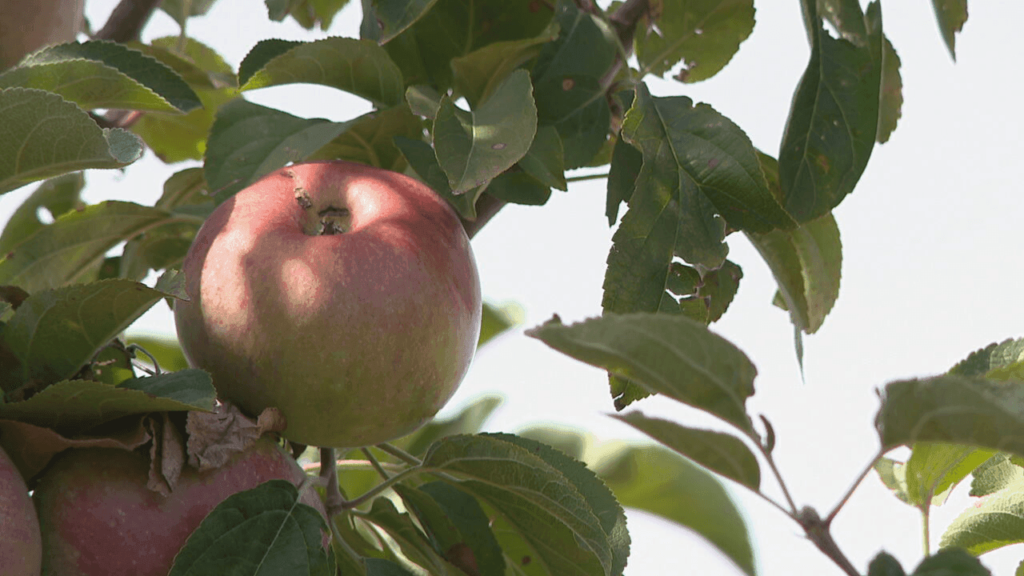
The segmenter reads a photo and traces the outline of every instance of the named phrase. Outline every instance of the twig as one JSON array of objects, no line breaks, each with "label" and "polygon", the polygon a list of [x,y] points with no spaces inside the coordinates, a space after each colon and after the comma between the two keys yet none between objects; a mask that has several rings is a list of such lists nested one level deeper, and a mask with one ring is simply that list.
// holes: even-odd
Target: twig
[{"label": "twig", "polygon": [[138,39],[142,30],[155,10],[160,6],[161,0],[122,0],[111,14],[104,26],[95,35],[95,39],[107,40],[124,43]]},{"label": "twig", "polygon": [[777,467],[771,452],[765,447],[752,432],[750,437],[758,447],[763,455],[778,483],[790,508],[790,514],[796,519],[799,514],[794,501],[789,492],[788,488]]},{"label": "twig", "polygon": [[812,507],[805,507],[799,513],[796,519],[803,529],[812,543],[846,573],[850,576],[860,576],[859,572],[842,552],[837,545],[831,535],[827,521],[823,521]]},{"label": "twig", "polygon": [[599,179],[607,178],[609,174],[607,173],[600,173],[594,174],[569,177],[565,179],[567,183]]},{"label": "twig", "polygon": [[832,521],[841,509],[852,496],[853,493],[866,476],[873,470],[876,463],[883,453],[879,452],[869,463],[858,476],[852,485],[828,515],[824,521],[825,525],[830,525]]},{"label": "twig", "polygon": [[463,219],[462,222],[468,236],[472,238],[506,205],[505,201],[485,193],[478,200],[476,205],[477,215],[476,220],[467,220]]},{"label": "twig", "polygon": [[389,479],[391,475],[383,468],[381,464],[369,449],[364,447],[361,450],[367,458],[371,465],[378,473],[381,477],[385,480]]},{"label": "twig", "polygon": [[332,518],[338,513],[345,508],[347,503],[341,493],[337,473],[335,450],[332,448],[320,448],[320,478],[324,481],[325,495],[325,506],[328,518]]}]

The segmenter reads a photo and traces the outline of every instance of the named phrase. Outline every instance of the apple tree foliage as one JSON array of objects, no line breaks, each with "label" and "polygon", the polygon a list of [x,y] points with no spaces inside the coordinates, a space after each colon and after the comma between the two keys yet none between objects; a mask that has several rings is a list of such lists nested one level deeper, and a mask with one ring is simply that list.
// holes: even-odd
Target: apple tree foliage
[{"label": "apple tree foliage", "polygon": [[[705,430],[627,410],[616,417],[655,440],[592,454],[582,436],[542,429],[515,434],[477,434],[497,401],[486,399],[395,442],[342,455],[337,474],[347,506],[332,518],[332,559],[309,561],[310,574],[621,575],[631,543],[622,506],[644,509],[700,533],[747,574],[755,573],[750,538],[722,478],[760,494],[764,473],[783,481],[771,457],[775,442],[771,423],[748,413],[757,369],[742,351],[707,328],[725,314],[744,274],[728,257],[728,236],[741,232],[753,243],[778,282],[774,304],[790,313],[799,357],[802,337],[819,329],[838,296],[842,253],[835,208],[854,189],[874,149],[896,129],[902,103],[899,56],[885,33],[882,4],[852,0],[801,0],[810,53],[777,150],[758,150],[739,126],[707,103],[650,93],[644,79],[670,75],[684,85],[709,79],[725,67],[755,26],[754,0],[362,0],[359,37],[300,42],[268,39],[255,45],[236,69],[187,31],[187,19],[204,15],[215,2],[164,1],[161,7],[181,25],[181,36],[140,43],[139,32],[158,2],[123,0],[109,23],[88,39],[41,48],[0,73],[0,194],[42,181],[3,227],[0,248],[0,442],[29,480],[60,450],[89,444],[134,448],[161,441],[146,419],[214,410],[215,392],[208,373],[187,367],[175,342],[124,339],[123,333],[147,308],[185,296],[178,267],[202,220],[215,206],[274,169],[306,160],[346,159],[412,174],[452,203],[472,236],[507,204],[543,205],[587,168],[607,167],[607,223],[616,228],[605,272],[602,316],[567,326],[555,318],[526,332],[569,357],[607,370],[611,400],[618,411],[656,393],[718,417],[729,432]],[[956,520],[912,574],[988,574],[974,556],[1024,539],[1024,339],[983,347],[941,376],[888,383],[877,418],[880,446],[873,470],[898,498],[924,514],[970,475],[972,495],[988,497]],[[298,546],[251,547],[284,524],[239,520],[235,508],[298,522],[314,521],[273,485],[225,500],[182,549],[172,574],[203,574],[202,554],[257,554],[309,560],[315,553]],[[152,206],[112,200],[88,204],[81,197],[89,169],[124,169],[147,148],[166,163],[184,163]],[[367,99],[374,111],[342,122],[299,117],[245,100],[246,92],[289,83],[316,83]],[[778,506],[846,574],[858,574],[828,530],[841,505],[825,514],[796,506],[787,492]],[[327,29],[348,0],[265,0],[268,17]],[[933,0],[936,20],[951,56],[967,14],[966,0]],[[480,344],[515,323],[512,311],[487,306]],[[871,576],[908,573],[884,551],[867,568]],[[905,462],[885,456],[899,445],[913,449]],[[233,538],[224,537],[225,521],[238,523]],[[39,221],[41,209],[55,215],[52,224]]]}]

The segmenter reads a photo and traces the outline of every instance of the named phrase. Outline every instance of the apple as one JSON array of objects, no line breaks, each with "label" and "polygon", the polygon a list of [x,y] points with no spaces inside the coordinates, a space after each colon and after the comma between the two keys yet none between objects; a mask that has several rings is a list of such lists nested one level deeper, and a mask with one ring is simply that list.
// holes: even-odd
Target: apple
[{"label": "apple", "polygon": [[449,400],[466,373],[477,344],[482,310],[478,273],[468,237],[453,209],[427,186],[399,173],[341,161],[298,164],[276,171],[233,196],[214,211],[200,229],[183,262],[188,300],[175,303],[175,321],[182,348],[191,365],[209,371],[219,395],[254,416],[269,406],[280,409],[288,423],[283,435],[294,442],[324,447],[351,448],[381,443],[412,432],[433,417]]},{"label": "apple", "polygon": [[5,576],[38,576],[41,570],[42,552],[40,529],[36,514],[25,481],[4,450],[0,447],[0,566]]},{"label": "apple", "polygon": [[48,45],[73,41],[79,32],[84,31],[84,0],[36,0],[32,3],[21,0],[0,0],[0,14],[4,14],[0,21],[0,70],[16,65],[24,56]]},{"label": "apple", "polygon": [[[58,576],[167,576],[175,556],[209,512],[228,496],[257,486],[272,479],[286,479],[299,486],[306,476],[295,460],[269,438],[263,438],[249,449],[235,455],[222,467],[204,473],[188,466],[184,469],[174,490],[166,497],[147,488],[149,457],[136,452],[110,448],[70,449],[58,455],[41,475],[33,495],[42,530],[43,574]],[[323,505],[312,486],[305,486],[301,500],[323,512]]]}]

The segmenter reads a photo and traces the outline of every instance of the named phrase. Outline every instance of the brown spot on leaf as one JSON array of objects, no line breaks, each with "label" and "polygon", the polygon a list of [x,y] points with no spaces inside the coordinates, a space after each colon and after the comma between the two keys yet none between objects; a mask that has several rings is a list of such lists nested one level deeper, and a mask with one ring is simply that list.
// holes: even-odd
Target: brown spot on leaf
[{"label": "brown spot on leaf", "polygon": [[507,144],[503,143],[495,143],[490,147],[494,150],[501,150],[505,148]]},{"label": "brown spot on leaf", "polygon": [[569,78],[565,78],[562,82],[562,89],[565,91],[569,91],[574,87],[575,83],[574,79]]}]

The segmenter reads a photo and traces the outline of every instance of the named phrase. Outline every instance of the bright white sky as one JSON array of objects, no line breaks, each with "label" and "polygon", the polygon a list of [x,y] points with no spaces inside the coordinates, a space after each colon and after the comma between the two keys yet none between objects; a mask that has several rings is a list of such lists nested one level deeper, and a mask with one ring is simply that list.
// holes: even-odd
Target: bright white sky
[{"label": "bright white sky", "polygon": [[[890,143],[877,148],[858,187],[836,211],[845,249],[840,300],[819,334],[805,339],[806,383],[800,382],[788,316],[770,305],[776,286],[766,266],[742,236],[730,237],[731,258],[743,267],[745,276],[729,313],[713,328],[743,349],[760,369],[750,411],[767,415],[777,431],[776,459],[798,505],[812,505],[825,515],[878,449],[873,420],[878,406],[877,389],[889,380],[942,373],[969,352],[994,341],[1024,335],[1024,308],[1014,304],[1024,283],[1024,272],[1015,257],[1024,202],[1015,176],[1024,124],[1017,74],[1007,67],[1024,49],[1019,23],[1024,20],[1024,4],[972,2],[970,19],[957,41],[957,63],[953,64],[939,34],[930,2],[885,1],[884,25],[901,58],[905,100],[902,119]],[[537,325],[556,313],[569,322],[600,314],[602,279],[611,236],[604,217],[604,180],[574,184],[543,208],[507,207],[474,241],[485,297],[493,302],[516,301],[525,309],[525,327]],[[519,332],[506,335],[480,352],[470,373],[444,415],[485,394],[500,394],[506,400],[488,424],[491,430],[514,431],[540,423],[587,431],[604,440],[645,438],[606,415],[612,410],[603,372],[571,360]],[[655,95],[683,95],[709,103],[744,128],[758,148],[777,153],[791,97],[809,54],[797,2],[761,2],[754,32],[722,74],[696,86],[654,80],[649,83]],[[834,523],[834,538],[861,571],[881,548],[895,555],[909,572],[922,556],[919,516],[888,493],[871,474]],[[633,549],[626,574],[741,574],[733,565],[697,536],[648,514],[629,512]],[[794,523],[741,487],[729,486],[749,520],[761,575],[840,574],[839,570],[808,542]],[[269,23],[262,2],[223,2],[189,25],[189,34],[214,47],[235,69],[251,46],[266,38],[311,40],[327,34],[306,32],[293,22]],[[249,92],[249,99],[302,116],[346,120],[369,110],[366,104],[341,92],[313,85]],[[152,203],[168,175],[185,166],[166,167],[149,154],[125,173],[90,171],[88,201],[115,198]],[[650,398],[634,407],[690,425],[720,427],[715,421],[671,401]],[[947,505],[933,511],[933,548],[947,523],[968,503],[963,485]],[[1024,551],[1018,545],[982,557],[995,574],[1011,574]],[[160,304],[132,329],[173,335],[173,319]],[[357,36],[360,3],[352,1],[328,32],[332,35]],[[4,222],[34,187],[30,186],[0,197],[0,222]],[[102,25],[116,1],[89,0],[86,13],[95,28]],[[146,31],[146,38],[176,34],[176,24],[160,12]],[[762,472],[766,491],[780,497],[766,470]]]}]

